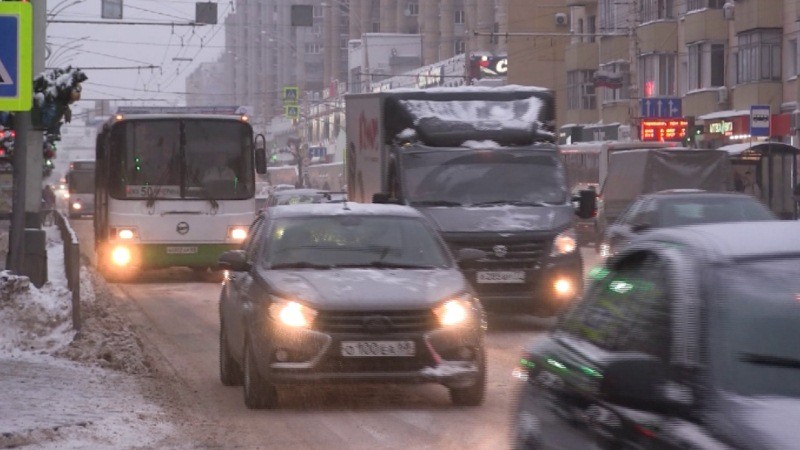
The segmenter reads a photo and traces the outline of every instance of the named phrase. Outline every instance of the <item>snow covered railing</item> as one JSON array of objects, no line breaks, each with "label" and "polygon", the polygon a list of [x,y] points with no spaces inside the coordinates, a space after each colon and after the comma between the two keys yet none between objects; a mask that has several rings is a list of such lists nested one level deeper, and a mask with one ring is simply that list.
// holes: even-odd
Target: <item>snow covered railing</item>
[{"label": "snow covered railing", "polygon": [[77,330],[81,329],[80,298],[80,249],[77,235],[70,225],[68,220],[61,211],[55,211],[55,220],[60,232],[64,247],[64,260],[67,285],[71,292],[72,296],[72,314],[73,328]]}]

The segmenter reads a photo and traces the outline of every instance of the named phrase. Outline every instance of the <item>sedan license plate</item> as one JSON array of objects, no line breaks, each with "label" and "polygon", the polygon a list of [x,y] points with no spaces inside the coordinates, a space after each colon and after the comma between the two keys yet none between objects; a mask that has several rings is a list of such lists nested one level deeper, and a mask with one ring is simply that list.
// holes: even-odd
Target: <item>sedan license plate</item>
[{"label": "sedan license plate", "polygon": [[521,271],[479,271],[477,274],[477,283],[524,283],[525,279],[525,272]]},{"label": "sedan license plate", "polygon": [[345,357],[411,357],[415,355],[415,345],[414,341],[343,341],[341,344],[341,354]]}]

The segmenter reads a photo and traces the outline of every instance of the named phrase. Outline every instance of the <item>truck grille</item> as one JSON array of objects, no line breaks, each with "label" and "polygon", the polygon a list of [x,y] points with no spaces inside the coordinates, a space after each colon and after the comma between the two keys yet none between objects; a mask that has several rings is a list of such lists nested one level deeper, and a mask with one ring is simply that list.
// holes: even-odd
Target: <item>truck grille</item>
[{"label": "truck grille", "polygon": [[315,328],[323,332],[338,333],[361,333],[372,334],[395,333],[408,333],[423,332],[436,328],[436,319],[431,310],[402,310],[398,311],[321,311],[315,320]]},{"label": "truck grille", "polygon": [[[461,248],[476,248],[487,253],[487,258],[463,264],[462,267],[466,269],[486,269],[490,270],[504,268],[533,269],[549,254],[551,238],[519,242],[498,240],[490,242],[480,242],[452,241],[448,242],[454,254]],[[505,252],[494,250],[499,246],[505,247]]]}]

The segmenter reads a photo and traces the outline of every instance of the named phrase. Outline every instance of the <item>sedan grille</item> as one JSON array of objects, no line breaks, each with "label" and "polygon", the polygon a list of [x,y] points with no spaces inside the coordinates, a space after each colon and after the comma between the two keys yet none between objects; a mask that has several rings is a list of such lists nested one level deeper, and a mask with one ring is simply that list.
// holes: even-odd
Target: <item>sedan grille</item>
[{"label": "sedan grille", "polygon": [[315,327],[321,331],[333,333],[362,333],[371,334],[424,332],[435,328],[437,323],[431,310],[403,310],[399,311],[320,311],[315,320]]}]

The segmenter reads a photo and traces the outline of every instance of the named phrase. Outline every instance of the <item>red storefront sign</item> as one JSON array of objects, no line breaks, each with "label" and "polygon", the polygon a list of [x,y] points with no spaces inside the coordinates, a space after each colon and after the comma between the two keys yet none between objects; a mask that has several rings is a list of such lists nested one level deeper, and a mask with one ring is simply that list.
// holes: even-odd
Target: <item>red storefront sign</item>
[{"label": "red storefront sign", "polygon": [[640,122],[640,139],[643,141],[655,141],[659,142],[674,141],[681,141],[686,135],[688,123],[686,120],[678,119],[647,119]]}]

